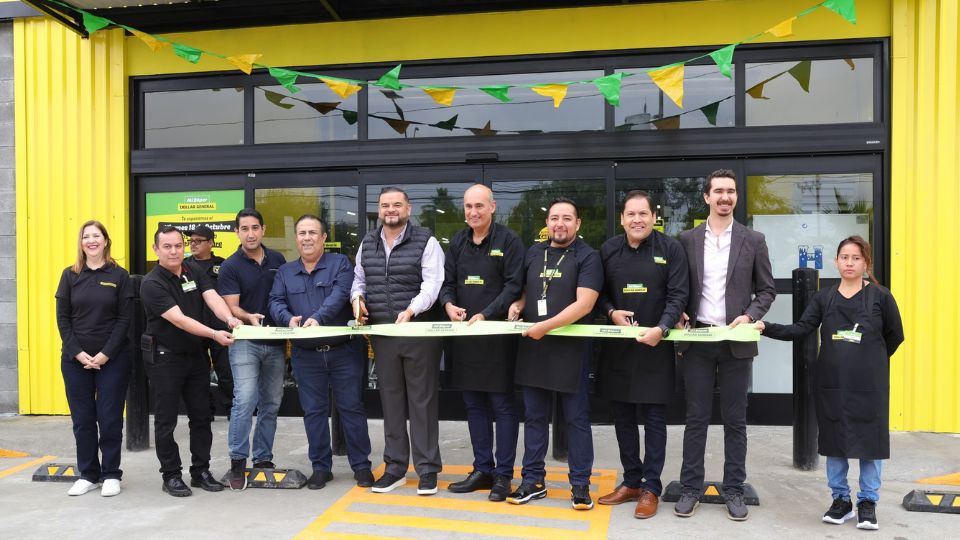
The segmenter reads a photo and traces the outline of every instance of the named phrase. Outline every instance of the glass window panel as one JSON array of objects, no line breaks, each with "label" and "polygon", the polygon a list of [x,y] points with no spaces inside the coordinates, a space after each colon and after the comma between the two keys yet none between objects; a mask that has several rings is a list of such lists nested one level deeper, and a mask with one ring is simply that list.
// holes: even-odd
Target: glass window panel
[{"label": "glass window panel", "polygon": [[[539,95],[527,88],[511,88],[509,92],[512,102],[504,103],[475,88],[482,85],[497,84],[517,85],[555,81],[560,82],[594,79],[604,74],[600,71],[499,75],[451,78],[447,81],[451,85],[475,87],[458,89],[452,105],[447,106],[437,103],[421,89],[409,88],[399,91],[371,88],[369,94],[369,135],[371,139],[458,136],[604,130],[604,100],[594,85],[571,85],[561,107],[554,108],[552,98]],[[445,79],[405,80],[405,84],[443,86]]]},{"label": "glass window panel", "polygon": [[815,60],[746,64],[746,90],[745,103],[746,125],[750,126],[873,122],[874,105],[873,58],[857,58],[853,59]]},{"label": "glass window panel", "polygon": [[856,234],[872,242],[873,218],[873,176],[867,173],[842,174],[767,175],[747,177],[747,216],[752,228],[766,234],[775,279],[791,279],[792,270],[801,266],[820,269],[820,278],[840,278],[833,262],[838,244],[845,237]]},{"label": "glass window panel", "polygon": [[360,241],[358,234],[358,188],[354,186],[339,186],[335,187],[314,187],[257,189],[255,193],[255,205],[264,217],[266,231],[263,240],[265,245],[284,254],[288,262],[299,257],[296,247],[295,222],[303,214],[313,214],[318,216],[327,224],[328,234],[325,250],[342,253],[353,259]]},{"label": "glass window panel", "polygon": [[[677,107],[671,99],[664,94],[648,76],[644,74],[622,78],[620,106],[615,108],[615,128],[622,131],[635,130],[700,128],[719,127],[734,127],[734,82],[721,74],[714,65],[689,65],[685,67],[683,109]],[[637,72],[638,68],[617,71]]]},{"label": "glass window panel", "polygon": [[[758,393],[772,393],[789,394],[793,393],[793,342],[768,339],[763,338],[758,343],[759,352],[752,369],[752,383],[751,392]],[[778,294],[770,309],[763,318],[764,321],[790,325],[793,321],[792,309],[793,295],[789,294]]]},{"label": "glass window panel", "polygon": [[326,84],[297,84],[301,91],[294,95],[281,86],[256,87],[254,91],[255,143],[307,142],[341,140],[356,140],[358,136],[357,121],[357,93],[345,99],[332,92]]},{"label": "glass window panel", "polygon": [[617,198],[617,224],[615,229],[617,235],[623,231],[619,223],[619,213],[622,208],[624,196],[629,191],[637,189],[649,192],[654,199],[658,212],[658,226],[662,227],[661,232],[676,237],[683,231],[695,227],[708,217],[709,210],[702,196],[702,188],[706,176],[695,177],[631,178],[618,178],[616,182]]},{"label": "glass window panel", "polygon": [[144,148],[152,148],[210,146],[243,144],[244,122],[243,88],[214,88],[208,89],[144,93]]},{"label": "glass window panel", "polygon": [[546,238],[546,220],[548,205],[554,199],[561,196],[569,198],[577,203],[581,224],[578,235],[597,250],[606,239],[607,221],[605,178],[585,177],[580,179],[564,179],[560,180],[540,179],[513,181],[494,181],[492,187],[497,205],[495,220],[517,232],[527,247]]},{"label": "glass window panel", "polygon": [[[465,226],[462,199],[465,192],[473,183],[426,183],[422,184],[391,184],[404,190],[407,194],[412,207],[409,223],[430,229],[441,245],[445,248],[455,233]],[[367,230],[370,231],[379,226],[378,217],[378,200],[380,192],[387,185],[367,185]]]}]

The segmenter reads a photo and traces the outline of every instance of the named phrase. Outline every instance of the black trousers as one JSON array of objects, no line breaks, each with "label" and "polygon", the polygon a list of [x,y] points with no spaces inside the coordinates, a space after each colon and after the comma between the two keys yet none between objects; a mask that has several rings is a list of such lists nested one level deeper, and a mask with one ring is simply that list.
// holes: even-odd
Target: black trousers
[{"label": "black trousers", "polygon": [[680,479],[683,491],[702,493],[705,473],[704,466],[704,456],[707,434],[712,411],[714,388],[719,387],[721,414],[724,427],[724,471],[722,488],[724,493],[742,493],[746,475],[745,463],[747,448],[746,421],[747,393],[751,377],[753,358],[742,359],[733,357],[727,342],[712,343],[693,343],[684,354],[681,361],[686,393],[686,424],[683,443],[683,460]]},{"label": "black trousers", "polygon": [[[613,416],[620,457],[624,470],[624,486],[637,489],[641,488],[652,492],[659,497],[662,492],[661,474],[665,463],[667,437],[666,414],[666,405],[648,403],[642,404],[610,401],[610,409]],[[644,451],[642,459],[638,424],[644,424]]]},{"label": "black trousers", "polygon": [[211,425],[212,419],[209,403],[209,364],[203,351],[199,350],[191,354],[158,354],[153,364],[147,364],[147,371],[154,401],[154,432],[156,452],[161,465],[160,470],[164,479],[181,476],[182,468],[178,445],[174,438],[174,431],[177,425],[179,409],[181,398],[186,405],[189,423],[191,461],[190,474],[194,476],[209,468],[212,439]]},{"label": "black trousers", "polygon": [[232,371],[229,359],[229,348],[220,345],[212,340],[205,340],[205,346],[209,354],[212,366],[217,376],[218,383],[216,392],[211,391],[210,398],[212,407],[219,403],[229,414],[232,408],[232,403],[234,387]]}]

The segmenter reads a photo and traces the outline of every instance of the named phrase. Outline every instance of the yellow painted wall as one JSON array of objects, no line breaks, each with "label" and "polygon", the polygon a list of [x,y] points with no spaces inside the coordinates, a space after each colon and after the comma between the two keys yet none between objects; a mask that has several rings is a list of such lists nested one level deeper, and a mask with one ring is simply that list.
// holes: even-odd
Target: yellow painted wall
[{"label": "yellow painted wall", "polygon": [[960,244],[957,240],[957,205],[960,200],[960,47],[958,1],[893,0],[892,76],[891,285],[903,315],[907,342],[893,360],[891,368],[891,428],[904,430],[960,432],[960,340],[956,329],[960,323]]},{"label": "yellow painted wall", "polygon": [[15,76],[17,280],[17,301],[20,413],[27,414],[68,414],[59,363],[60,341],[55,322],[55,292],[61,271],[76,258],[79,226],[89,219],[99,219],[105,224],[113,240],[112,252],[122,266],[128,267],[130,209],[128,193],[127,80],[124,73],[124,42],[122,31],[108,31],[86,41],[50,19],[22,19],[14,22]]}]

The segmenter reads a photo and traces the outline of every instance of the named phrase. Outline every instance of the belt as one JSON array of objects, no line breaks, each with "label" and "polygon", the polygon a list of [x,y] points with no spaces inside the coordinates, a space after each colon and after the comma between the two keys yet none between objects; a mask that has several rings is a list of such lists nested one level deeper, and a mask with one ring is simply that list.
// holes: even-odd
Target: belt
[{"label": "belt", "polygon": [[702,328],[717,327],[722,325],[717,325],[706,323],[704,323],[697,321],[694,326],[696,328]]}]

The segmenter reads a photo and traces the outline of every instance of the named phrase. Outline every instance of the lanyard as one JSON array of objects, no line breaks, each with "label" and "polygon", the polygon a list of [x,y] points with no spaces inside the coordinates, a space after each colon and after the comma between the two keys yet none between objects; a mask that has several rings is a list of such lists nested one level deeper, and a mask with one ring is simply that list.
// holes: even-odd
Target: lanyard
[{"label": "lanyard", "polygon": [[547,264],[547,259],[549,247],[544,249],[544,258],[542,278],[542,292],[541,299],[546,299],[548,289],[551,282],[555,275],[559,272],[560,266],[565,256],[570,250],[568,249],[564,251],[557,263],[555,268],[549,273],[549,277],[548,279]]}]

